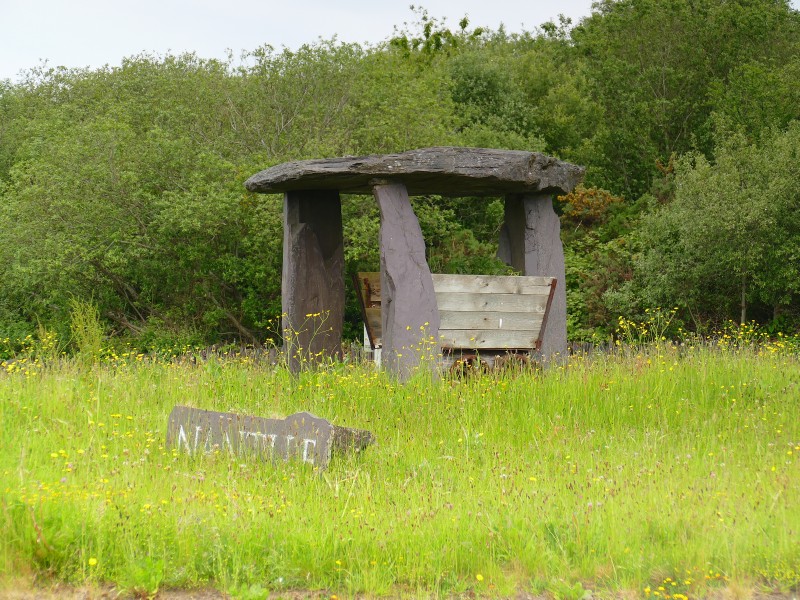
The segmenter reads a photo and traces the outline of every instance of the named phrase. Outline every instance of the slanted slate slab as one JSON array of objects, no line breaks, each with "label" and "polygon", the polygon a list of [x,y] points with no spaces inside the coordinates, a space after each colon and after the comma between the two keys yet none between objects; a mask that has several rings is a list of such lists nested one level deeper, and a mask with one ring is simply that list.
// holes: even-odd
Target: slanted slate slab
[{"label": "slanted slate slab", "polygon": [[361,451],[374,440],[371,432],[332,425],[329,421],[306,412],[296,413],[284,419],[274,419],[205,410],[184,406],[175,406],[169,415],[166,446],[176,446],[179,451],[192,455],[228,452],[235,454],[250,454],[266,459],[299,460],[323,469],[328,465],[332,452]]},{"label": "slanted slate slab", "polygon": [[375,179],[388,179],[404,183],[410,195],[435,194],[450,196],[494,196],[540,192],[569,193],[583,178],[584,168],[535,152],[455,147],[432,147],[395,154],[308,160],[283,163],[255,174],[246,181],[245,187],[252,192],[273,193],[297,190],[337,190],[343,193],[371,193]]},{"label": "slanted slate slab", "polygon": [[426,260],[424,239],[404,185],[400,183],[375,184],[374,195],[380,208],[381,220],[380,236],[382,352],[382,361],[389,371],[395,373],[402,380],[408,379],[424,358],[439,354],[438,342],[439,316],[432,277]]}]

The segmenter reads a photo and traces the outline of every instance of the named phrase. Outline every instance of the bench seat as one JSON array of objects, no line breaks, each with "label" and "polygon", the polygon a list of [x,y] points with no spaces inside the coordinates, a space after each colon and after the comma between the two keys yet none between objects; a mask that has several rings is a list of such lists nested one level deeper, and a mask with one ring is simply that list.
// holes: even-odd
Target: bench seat
[{"label": "bench seat", "polygon": [[[557,279],[552,277],[433,274],[433,284],[441,323],[438,334],[443,353],[453,359],[469,354],[479,354],[489,360],[498,355],[536,352],[540,350]],[[374,351],[381,346],[380,273],[363,272],[356,275],[355,282],[370,343]]]}]

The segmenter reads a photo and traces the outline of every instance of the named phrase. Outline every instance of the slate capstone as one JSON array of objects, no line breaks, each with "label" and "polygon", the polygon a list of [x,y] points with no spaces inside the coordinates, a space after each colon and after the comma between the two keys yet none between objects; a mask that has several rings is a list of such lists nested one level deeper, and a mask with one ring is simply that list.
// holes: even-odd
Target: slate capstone
[{"label": "slate capstone", "polygon": [[262,171],[249,178],[244,184],[249,191],[261,193],[275,193],[299,190],[337,190],[343,193],[371,194],[375,180],[390,180],[405,184],[410,195],[433,194],[448,196],[496,196],[542,192],[564,194],[572,190],[583,178],[584,168],[537,152],[457,147],[432,147],[394,154],[307,160],[283,163]]}]

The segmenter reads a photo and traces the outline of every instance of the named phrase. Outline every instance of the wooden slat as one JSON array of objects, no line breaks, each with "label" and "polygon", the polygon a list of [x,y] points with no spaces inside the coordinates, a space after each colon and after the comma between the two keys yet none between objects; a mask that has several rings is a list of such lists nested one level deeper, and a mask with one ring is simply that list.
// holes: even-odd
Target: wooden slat
[{"label": "wooden slat", "polygon": [[377,348],[382,346],[382,333],[381,310],[380,306],[375,307],[368,307],[365,309],[367,320],[366,325],[369,332],[371,341],[375,346]]},{"label": "wooden slat", "polygon": [[550,294],[550,288],[555,278],[549,277],[521,276],[457,275],[441,274],[432,274],[435,293],[445,293],[449,292],[462,293],[493,293],[546,295]]},{"label": "wooden slat", "polygon": [[538,332],[541,328],[543,314],[538,313],[504,312],[440,311],[439,314],[441,319],[440,330],[455,329],[495,329],[507,331],[523,331]]},{"label": "wooden slat", "polygon": [[[380,304],[381,300],[380,274],[376,272],[358,272],[359,291],[366,305]],[[367,297],[367,291],[369,291],[369,297]]]},{"label": "wooden slat", "polygon": [[436,293],[437,304],[440,311],[516,312],[527,313],[544,313],[547,304],[548,296],[508,294],[483,294],[477,293],[469,294],[448,292],[446,293]]},{"label": "wooden slat", "polygon": [[[545,295],[549,294],[549,289],[555,279],[551,277],[519,276],[458,275],[441,274],[432,274],[435,292],[492,293],[504,293]],[[363,292],[367,282],[371,292],[370,301],[380,302],[380,274],[376,272],[358,272],[358,279]]]},{"label": "wooden slat", "polygon": [[446,348],[494,349],[499,348],[529,349],[534,348],[538,337],[538,332],[528,332],[493,330],[440,330],[439,334],[441,345]]},{"label": "wooden slat", "polygon": [[362,316],[373,349],[382,347],[382,332],[380,298],[380,278],[379,273],[358,273],[352,275],[353,280],[362,312]]},{"label": "wooden slat", "polygon": [[[434,274],[433,279],[441,321],[439,333],[443,348],[476,350],[519,349],[534,348],[540,336],[546,307],[555,278],[545,277],[448,275]],[[364,304],[365,321],[372,338],[379,348],[381,341],[380,273],[364,272],[357,274],[360,298]]]}]

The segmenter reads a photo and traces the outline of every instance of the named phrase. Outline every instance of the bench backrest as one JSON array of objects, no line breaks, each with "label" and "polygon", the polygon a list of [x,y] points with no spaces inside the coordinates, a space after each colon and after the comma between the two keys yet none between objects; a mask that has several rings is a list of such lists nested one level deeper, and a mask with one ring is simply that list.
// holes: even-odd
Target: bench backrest
[{"label": "bench backrest", "polygon": [[[441,322],[439,332],[442,348],[446,350],[539,350],[556,284],[555,277],[464,275],[432,274],[433,283]],[[373,349],[381,346],[380,273],[358,273],[356,282],[365,322]]]}]

